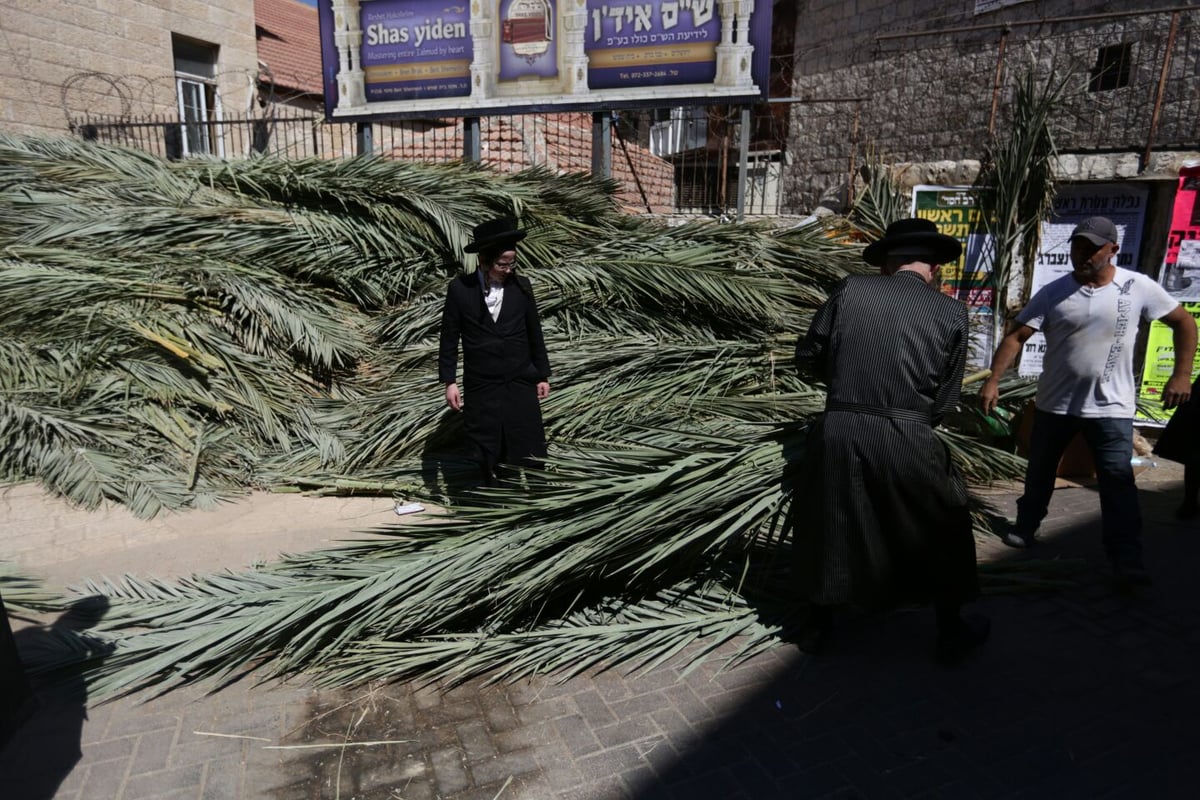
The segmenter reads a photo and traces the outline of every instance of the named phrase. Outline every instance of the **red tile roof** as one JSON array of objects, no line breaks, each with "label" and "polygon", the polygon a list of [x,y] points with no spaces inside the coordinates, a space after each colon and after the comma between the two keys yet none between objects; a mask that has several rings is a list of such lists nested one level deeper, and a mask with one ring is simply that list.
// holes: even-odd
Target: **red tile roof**
[{"label": "red tile roof", "polygon": [[[591,113],[565,112],[554,114],[537,114],[484,118],[481,122],[481,163],[499,171],[516,171],[537,165],[562,173],[591,172]],[[635,143],[626,142],[624,151],[614,135],[612,159],[612,177],[622,184],[616,200],[630,212],[646,212],[647,202],[654,213],[670,213],[673,209],[674,167]],[[445,121],[422,130],[427,123],[386,123],[375,133],[377,146],[386,157],[421,162],[455,161],[462,158],[463,136],[461,120]]]},{"label": "red tile roof", "polygon": [[[317,9],[295,0],[254,0],[258,59],[264,62],[278,94],[286,95],[298,92],[319,95],[323,93],[319,28]],[[269,74],[264,70],[263,78]]]}]

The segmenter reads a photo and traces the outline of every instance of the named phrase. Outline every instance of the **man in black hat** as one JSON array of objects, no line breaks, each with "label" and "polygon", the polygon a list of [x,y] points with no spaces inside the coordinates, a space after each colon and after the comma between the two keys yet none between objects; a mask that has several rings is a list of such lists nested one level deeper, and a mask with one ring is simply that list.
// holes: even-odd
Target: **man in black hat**
[{"label": "man in black hat", "polygon": [[[496,485],[498,464],[531,464],[547,454],[539,401],[549,397],[551,372],[535,300],[529,280],[516,274],[516,244],[526,236],[512,217],[504,217],[477,225],[465,252],[478,253],[477,271],[459,276],[449,283],[442,321],[438,365],[439,379],[445,386],[445,399],[452,410],[465,412],[465,429],[478,454],[484,485]],[[463,385],[461,393],[456,378],[459,340],[463,349]]]},{"label": "man in black hat", "polygon": [[1036,543],[1035,533],[1048,509],[1060,459],[1070,441],[1081,432],[1092,453],[1099,481],[1103,543],[1119,587],[1150,584],[1142,559],[1140,507],[1131,463],[1133,420],[1136,409],[1136,384],[1132,367],[1139,321],[1159,319],[1173,329],[1175,368],[1163,391],[1163,407],[1170,408],[1188,401],[1197,330],[1191,315],[1149,276],[1115,266],[1111,261],[1119,249],[1119,232],[1111,220],[1095,216],[1080,222],[1071,233],[1070,254],[1073,271],[1042,287],[1016,317],[1016,327],[1004,337],[993,358],[991,375],[980,391],[981,406],[989,414],[998,403],[1000,378],[1016,359],[1026,341],[1039,329],[1046,335],[1046,351],[1035,402],[1036,408],[1023,496],[1018,500],[1017,521],[1001,537],[1011,547],[1030,547]]},{"label": "man in black hat", "polygon": [[827,633],[832,607],[851,602],[883,608],[906,602],[933,602],[938,620],[938,658],[949,661],[960,659],[984,641],[990,628],[987,619],[962,617],[961,606],[978,595],[974,542],[965,486],[934,429],[958,400],[968,347],[968,322],[966,305],[938,291],[940,265],[957,261],[962,246],[926,219],[905,219],[889,225],[883,238],[864,249],[864,261],[881,268],[881,276],[852,276],[839,283],[819,310],[796,352],[797,365],[826,380],[826,411],[811,427],[795,503],[794,544],[797,578],[812,605],[815,634]]},{"label": "man in black hat", "polygon": [[0,596],[0,750],[26,718],[32,713],[36,701],[25,672],[2,598]]}]

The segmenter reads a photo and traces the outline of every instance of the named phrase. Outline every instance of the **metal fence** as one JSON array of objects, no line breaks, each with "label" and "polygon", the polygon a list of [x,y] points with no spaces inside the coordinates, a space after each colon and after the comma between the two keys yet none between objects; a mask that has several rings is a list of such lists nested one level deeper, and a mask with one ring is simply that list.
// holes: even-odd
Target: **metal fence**
[{"label": "metal fence", "polygon": [[[181,122],[175,115],[134,118],[83,117],[73,121],[72,130],[85,139],[134,148],[170,159],[204,155],[226,158],[243,158],[263,154],[287,158],[345,158],[367,150],[384,157],[429,163],[456,161],[464,157],[463,119],[424,119],[371,123],[367,145],[358,125],[326,121],[320,111],[275,105],[252,117],[214,119],[203,123]],[[731,106],[673,110],[666,116],[650,111],[626,111],[614,115],[609,160],[612,177],[622,185],[617,199],[632,210],[719,216],[736,214],[739,198],[741,112]],[[591,172],[594,119],[589,112],[490,116],[479,119],[479,163],[504,173],[535,166],[547,167],[557,172]],[[741,199],[746,214],[771,215],[779,210],[781,175],[786,162],[786,119],[763,103],[750,118],[754,133],[748,153],[746,190]]]}]

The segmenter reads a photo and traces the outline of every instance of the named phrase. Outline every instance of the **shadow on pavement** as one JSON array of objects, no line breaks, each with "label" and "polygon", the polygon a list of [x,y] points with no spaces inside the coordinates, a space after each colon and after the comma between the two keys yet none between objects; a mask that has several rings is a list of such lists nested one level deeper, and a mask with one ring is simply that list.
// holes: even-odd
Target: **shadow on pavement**
[{"label": "shadow on pavement", "polygon": [[1193,576],[1200,563],[1200,525],[1175,522],[1176,491],[1142,491],[1146,557],[1156,585],[1132,595],[1114,592],[1100,543],[1098,497],[1092,490],[1076,489],[1068,496],[1057,494],[1047,542],[1032,551],[1004,551],[1002,561],[1017,571],[1029,559],[1082,559],[1082,569],[1059,591],[985,595],[976,607],[994,621],[991,640],[963,665],[942,668],[933,661],[935,621],[929,608],[841,620],[834,638],[819,657],[806,656],[791,645],[781,648],[778,670],[769,680],[749,683],[734,712],[709,728],[667,737],[642,754],[642,767],[625,773],[626,796],[637,800],[814,798],[1195,797],[1200,783],[1200,685],[1193,680],[1200,663],[1200,596]]},{"label": "shadow on pavement", "polygon": [[[84,722],[87,718],[87,688],[81,675],[74,671],[30,676],[35,700],[29,714],[0,748],[0,792],[4,797],[25,800],[49,800],[55,797],[60,785],[82,758],[81,737]],[[32,626],[16,631],[14,638],[23,662],[30,668],[45,664],[63,652],[64,643],[74,641],[74,632],[91,628],[104,616],[109,606],[107,598],[97,595],[76,601],[49,626]],[[81,640],[77,646],[87,646],[91,645]]]}]

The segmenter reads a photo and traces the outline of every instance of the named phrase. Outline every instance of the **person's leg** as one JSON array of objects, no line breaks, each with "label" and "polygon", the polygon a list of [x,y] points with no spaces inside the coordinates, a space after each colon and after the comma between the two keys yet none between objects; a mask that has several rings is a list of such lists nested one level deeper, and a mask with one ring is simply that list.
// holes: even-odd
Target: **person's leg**
[{"label": "person's leg", "polygon": [[1103,542],[1106,553],[1115,570],[1142,574],[1141,517],[1137,488],[1130,459],[1133,452],[1132,437],[1133,419],[1086,419],[1084,426],[1084,435],[1095,459],[1101,501]]},{"label": "person's leg", "polygon": [[2,597],[0,597],[0,748],[29,714],[34,700],[34,696],[17,649],[16,640],[10,625]]},{"label": "person's leg", "polygon": [[1176,513],[1178,519],[1192,519],[1200,515],[1200,453],[1190,454],[1188,459],[1185,463],[1183,495],[1182,502]]},{"label": "person's leg", "polygon": [[[1026,545],[1032,543],[1035,532],[1046,515],[1055,484],[1059,463],[1068,444],[1079,429],[1078,418],[1035,410],[1023,495],[1017,502],[1018,513],[1013,534]],[[1016,546],[1021,545],[1006,537],[1005,542]]]},{"label": "person's leg", "polygon": [[990,634],[990,619],[976,615],[964,617],[961,611],[961,602],[946,600],[936,600],[934,606],[938,629],[937,650],[938,660],[944,663],[951,663],[959,661],[985,642]]}]

